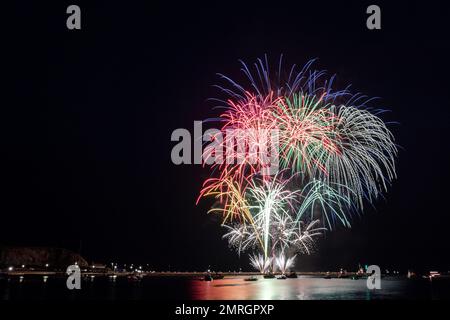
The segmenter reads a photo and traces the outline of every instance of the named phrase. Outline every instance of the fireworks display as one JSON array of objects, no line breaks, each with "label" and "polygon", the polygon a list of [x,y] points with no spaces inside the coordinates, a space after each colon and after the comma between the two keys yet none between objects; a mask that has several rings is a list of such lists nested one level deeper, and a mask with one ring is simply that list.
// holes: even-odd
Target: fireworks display
[{"label": "fireworks display", "polygon": [[[267,59],[258,59],[252,68],[241,62],[243,72],[248,80],[248,85],[240,84],[223,75],[219,75],[226,84],[218,87],[227,97],[226,101],[218,100],[224,110],[217,119],[221,126],[217,135],[211,135],[211,146],[205,148],[203,156],[205,163],[212,164],[212,177],[205,181],[199,197],[214,197],[215,203],[209,212],[219,213],[223,216],[222,224],[227,231],[224,237],[239,254],[249,252],[251,265],[262,273],[278,271],[285,273],[293,264],[297,254],[309,254],[314,248],[314,239],[327,230],[331,230],[339,224],[350,228],[352,215],[362,213],[364,203],[372,203],[384,192],[395,177],[395,161],[397,150],[393,136],[379,116],[382,111],[366,106],[370,100],[366,96],[351,93],[348,89],[333,91],[333,77],[327,78],[325,72],[312,70],[312,60],[297,72],[295,65],[285,71],[281,58],[275,71],[270,70]],[[222,156],[217,150],[227,149],[225,161],[212,161]],[[276,143],[269,143],[268,132],[276,132]],[[230,132],[239,132],[236,139],[229,139]],[[225,135],[228,139],[219,139],[218,134]],[[273,159],[277,160],[274,173]]]}]

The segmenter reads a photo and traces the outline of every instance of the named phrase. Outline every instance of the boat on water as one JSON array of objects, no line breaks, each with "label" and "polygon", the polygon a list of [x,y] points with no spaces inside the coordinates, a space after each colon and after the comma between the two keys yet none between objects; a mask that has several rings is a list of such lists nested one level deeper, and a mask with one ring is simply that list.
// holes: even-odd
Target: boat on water
[{"label": "boat on water", "polygon": [[275,275],[271,273],[267,274],[264,274],[263,278],[266,279],[271,279],[275,278]]},{"label": "boat on water", "polygon": [[285,277],[290,278],[298,278],[298,274],[297,276],[296,272],[292,272],[290,273]]},{"label": "boat on water", "polygon": [[129,275],[128,277],[127,275],[127,280],[130,282],[137,282],[141,281],[143,277],[139,275]]},{"label": "boat on water", "polygon": [[212,274],[206,274],[204,277],[204,281],[210,281],[214,280],[212,276],[210,275]]},{"label": "boat on water", "polygon": [[277,280],[285,280],[288,278],[284,275],[281,275],[277,277],[276,276]]},{"label": "boat on water", "polygon": [[340,272],[337,277],[337,278],[344,279],[348,278],[350,277],[348,273],[347,275],[347,272]]},{"label": "boat on water", "polygon": [[258,279],[254,276],[250,276],[252,277],[246,278],[245,277],[244,281],[257,281]]}]

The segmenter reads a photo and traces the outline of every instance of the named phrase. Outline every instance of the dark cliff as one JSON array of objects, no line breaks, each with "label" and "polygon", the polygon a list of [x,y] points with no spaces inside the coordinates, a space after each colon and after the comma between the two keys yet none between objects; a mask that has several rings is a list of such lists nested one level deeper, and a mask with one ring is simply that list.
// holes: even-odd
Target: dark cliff
[{"label": "dark cliff", "polygon": [[48,264],[52,267],[60,267],[64,268],[76,262],[83,267],[88,265],[87,261],[80,255],[69,250],[60,248],[40,247],[12,247],[0,246],[0,266],[17,266],[21,265],[32,266],[44,266]]}]

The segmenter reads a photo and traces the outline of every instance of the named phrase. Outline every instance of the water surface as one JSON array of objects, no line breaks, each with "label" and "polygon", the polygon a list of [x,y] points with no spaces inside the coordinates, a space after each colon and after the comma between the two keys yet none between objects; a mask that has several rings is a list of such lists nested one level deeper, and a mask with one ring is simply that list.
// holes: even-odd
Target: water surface
[{"label": "water surface", "polygon": [[68,290],[64,279],[48,279],[46,283],[41,279],[25,279],[21,283],[17,279],[3,280],[0,284],[0,300],[131,300],[154,299],[166,300],[181,299],[204,300],[235,300],[266,300],[270,299],[293,300],[361,300],[386,299],[446,299],[450,297],[449,282],[439,286],[427,280],[409,280],[401,277],[382,279],[380,290],[368,290],[364,279],[355,280],[349,279],[330,279],[302,276],[296,279],[288,279],[284,280],[259,278],[258,281],[251,282],[245,281],[243,276],[235,276],[209,282],[196,279],[163,277],[159,278],[146,278],[137,282],[131,282],[124,278],[113,281],[105,277],[92,280],[83,280],[81,290]]}]

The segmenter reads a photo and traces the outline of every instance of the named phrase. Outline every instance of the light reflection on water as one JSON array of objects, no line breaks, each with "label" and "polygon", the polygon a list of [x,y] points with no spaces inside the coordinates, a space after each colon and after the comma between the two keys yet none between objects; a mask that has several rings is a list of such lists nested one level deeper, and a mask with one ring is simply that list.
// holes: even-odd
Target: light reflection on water
[{"label": "light reflection on water", "polygon": [[81,290],[70,290],[66,288],[65,278],[56,279],[51,277],[45,283],[40,280],[25,279],[21,282],[14,280],[6,282],[0,282],[0,300],[146,300],[179,300],[184,299],[201,300],[334,300],[411,299],[450,299],[450,283],[446,283],[443,287],[444,291],[438,289],[427,280],[409,280],[404,277],[390,278],[382,278],[380,290],[367,290],[366,279],[330,279],[302,276],[296,279],[281,280],[258,277],[258,281],[244,281],[245,276],[235,276],[213,281],[196,280],[183,277],[149,277],[137,282],[131,282],[121,278],[113,282],[104,277],[95,278],[95,281],[83,281]]},{"label": "light reflection on water", "polygon": [[417,294],[421,296],[425,293],[420,290],[417,292],[417,288],[411,286],[407,279],[396,279],[382,280],[382,288],[379,290],[368,290],[366,284],[366,279],[351,280],[353,279],[327,279],[311,277],[300,277],[296,279],[288,279],[284,280],[259,278],[258,281],[250,282],[245,282],[243,277],[235,277],[216,280],[210,282],[200,281],[191,281],[191,299],[220,300],[231,300],[235,299],[240,300],[318,300],[339,299],[352,300],[389,299],[399,299],[418,298]]}]

